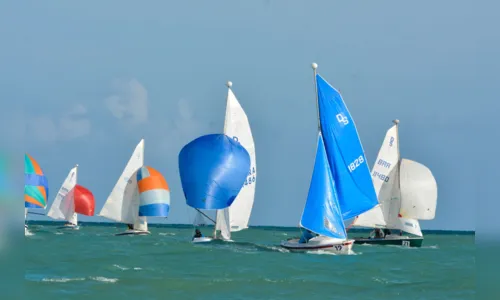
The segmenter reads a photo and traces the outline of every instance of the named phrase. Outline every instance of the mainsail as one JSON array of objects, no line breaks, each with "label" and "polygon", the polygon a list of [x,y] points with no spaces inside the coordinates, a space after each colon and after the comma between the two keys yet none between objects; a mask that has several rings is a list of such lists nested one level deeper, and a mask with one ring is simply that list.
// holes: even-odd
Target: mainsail
[{"label": "mainsail", "polygon": [[144,138],[138,144],[135,149],[125,168],[100,212],[99,215],[112,220],[123,223],[133,224],[134,229],[139,230],[147,231],[147,223],[144,217],[139,217],[139,193],[137,183],[137,171],[144,165]]},{"label": "mainsail", "polygon": [[69,202],[73,202],[73,197],[70,193],[76,185],[77,181],[77,171],[78,165],[77,165],[71,169],[59,190],[47,214],[50,218],[55,219],[67,220],[73,224],[76,224],[76,216],[74,217],[74,213],[67,209],[63,213],[63,211],[60,207],[63,199],[67,198]]},{"label": "mainsail", "polygon": [[318,74],[316,74],[316,81],[320,124],[325,146],[326,152],[333,176],[343,218],[345,220],[353,218],[375,207],[378,203],[364,152],[354,121],[349,112],[339,92]]},{"label": "mainsail", "polygon": [[244,184],[238,195],[230,207],[226,208],[225,210],[217,211],[216,229],[221,231],[223,239],[230,239],[230,232],[239,231],[248,228],[248,225],[254,201],[257,175],[256,163],[255,146],[249,122],[245,112],[231,89],[232,83],[228,81],[228,90],[224,130],[224,134],[239,142],[248,152],[250,156],[250,169]]}]

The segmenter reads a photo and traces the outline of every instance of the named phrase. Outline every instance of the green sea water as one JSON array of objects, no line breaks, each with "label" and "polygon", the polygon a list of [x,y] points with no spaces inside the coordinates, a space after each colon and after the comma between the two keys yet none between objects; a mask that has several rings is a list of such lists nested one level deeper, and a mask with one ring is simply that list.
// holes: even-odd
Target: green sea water
[{"label": "green sea water", "polygon": [[[423,248],[408,248],[389,246],[354,245],[354,255],[308,254],[290,253],[279,247],[280,240],[299,235],[297,228],[253,228],[233,234],[234,243],[194,244],[190,242],[194,228],[187,226],[176,226],[150,227],[151,236],[113,236],[126,228],[122,225],[109,226],[82,224],[79,231],[57,230],[58,224],[28,224],[33,235],[25,237],[26,254],[23,299],[265,299],[428,299],[475,299],[475,252],[474,235],[453,233],[444,234],[426,233]],[[208,227],[202,230],[207,236],[212,228]]]}]

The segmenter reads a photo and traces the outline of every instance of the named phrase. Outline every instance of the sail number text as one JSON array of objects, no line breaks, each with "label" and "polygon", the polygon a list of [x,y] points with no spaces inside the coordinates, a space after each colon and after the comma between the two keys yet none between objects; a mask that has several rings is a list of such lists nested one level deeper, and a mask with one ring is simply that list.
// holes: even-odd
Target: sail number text
[{"label": "sail number text", "polygon": [[388,182],[389,180],[389,176],[387,176],[383,174],[379,173],[375,171],[374,171],[372,176],[375,177],[376,177],[385,182]]},{"label": "sail number text", "polygon": [[351,163],[348,166],[349,171],[352,172],[364,162],[364,159],[362,155],[357,158]]},{"label": "sail number text", "polygon": [[255,175],[256,171],[254,166],[250,171],[249,170],[248,176],[244,184],[244,185],[248,185],[254,183],[255,183],[256,177]]},{"label": "sail number text", "polygon": [[337,251],[341,251],[343,247],[341,246],[343,245],[336,245],[334,246]]}]

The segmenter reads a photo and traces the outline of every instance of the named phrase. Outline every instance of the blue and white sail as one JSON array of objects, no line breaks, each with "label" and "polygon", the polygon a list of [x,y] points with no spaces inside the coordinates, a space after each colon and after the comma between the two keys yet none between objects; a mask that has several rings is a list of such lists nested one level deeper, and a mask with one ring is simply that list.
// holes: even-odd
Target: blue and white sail
[{"label": "blue and white sail", "polygon": [[355,124],[339,92],[334,88],[317,73],[316,78],[319,113],[320,121],[326,152],[333,176],[343,218],[345,220],[353,218],[375,207],[378,203],[376,195],[364,152]]},{"label": "blue and white sail", "polygon": [[346,232],[342,217],[334,180],[328,160],[321,132],[318,135],[317,149],[314,168],[307,199],[300,222],[300,226],[311,231],[324,236],[341,239],[346,239]]},{"label": "blue and white sail", "polygon": [[179,169],[182,186],[187,204],[193,208],[214,210],[215,209],[223,209],[230,206],[233,202],[247,179],[248,174],[250,170],[250,157],[248,152],[240,143],[224,134],[212,134],[202,136],[192,141],[183,147],[179,154]]}]

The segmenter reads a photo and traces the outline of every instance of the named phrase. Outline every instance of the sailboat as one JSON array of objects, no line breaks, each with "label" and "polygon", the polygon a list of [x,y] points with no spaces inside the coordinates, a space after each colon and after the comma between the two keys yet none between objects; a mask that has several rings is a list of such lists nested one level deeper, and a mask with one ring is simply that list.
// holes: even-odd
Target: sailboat
[{"label": "sailboat", "polygon": [[25,235],[29,234],[28,227],[26,223],[26,219],[29,208],[41,208],[45,209],[47,204],[47,199],[49,194],[48,181],[41,168],[37,161],[33,157],[28,154],[25,154],[25,184],[24,189],[25,211]]},{"label": "sailboat", "polygon": [[216,217],[216,221],[213,239],[217,239],[217,231],[221,231],[220,239],[227,241],[231,241],[231,232],[235,232],[247,229],[253,206],[255,193],[257,172],[256,169],[256,162],[255,145],[247,116],[233,92],[231,88],[233,83],[229,81],[227,84],[228,90],[224,129],[224,134],[239,142],[248,152],[250,156],[250,169],[243,186],[235,200],[229,207],[222,210],[217,210]]},{"label": "sailboat", "polygon": [[58,192],[47,215],[53,219],[60,220],[65,220],[68,222],[63,226],[57,229],[79,229],[78,222],[78,214],[81,214],[93,217],[95,208],[95,200],[91,191],[77,183],[77,178],[78,164],[76,164],[70,171]]},{"label": "sailboat", "polygon": [[281,242],[281,247],[294,251],[305,251],[320,250],[345,254],[351,251],[353,244],[353,240],[348,240],[344,221],[352,218],[371,209],[378,204],[363,149],[353,120],[339,92],[334,88],[316,72],[317,64],[313,63],[318,119],[318,136],[315,162],[307,199],[305,205],[300,222],[301,229],[307,230],[311,237],[293,238]]},{"label": "sailboat", "polygon": [[[236,140],[224,134],[209,134],[197,138],[186,145],[182,148],[179,154],[179,169],[182,186],[187,205],[195,209],[201,214],[201,210],[223,210],[232,205],[247,179],[250,168],[250,156],[247,150]],[[194,237],[192,242],[210,242],[212,237]]]},{"label": "sailboat", "polygon": [[[351,226],[380,229],[386,229],[384,237],[360,238],[355,239],[355,243],[364,244],[397,245],[408,247],[421,247],[423,240],[423,234],[418,220],[434,220],[437,203],[437,185],[431,171],[424,165],[408,159],[401,159],[399,147],[399,136],[398,132],[399,120],[393,120],[394,124],[387,132],[372,171],[372,177],[380,205],[357,217]],[[399,234],[393,234],[392,230],[399,231]],[[402,235],[404,231],[412,236]]]},{"label": "sailboat", "polygon": [[161,173],[149,166],[144,166],[144,139],[142,139],[136,147],[125,168],[100,212],[98,215],[115,221],[127,224],[130,228],[122,233],[115,234],[118,235],[149,235],[147,217],[167,217],[170,209],[170,191],[167,183]]}]

